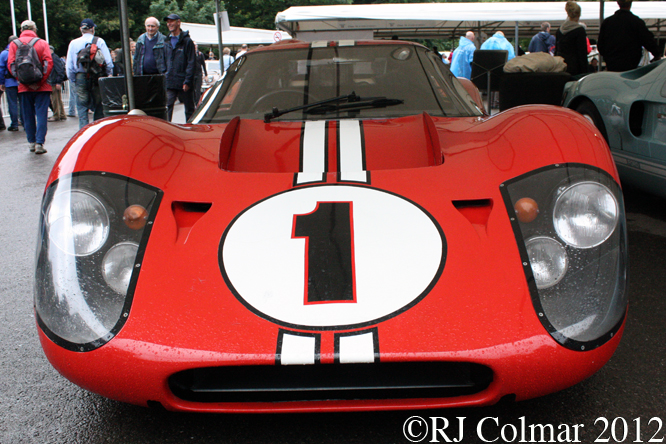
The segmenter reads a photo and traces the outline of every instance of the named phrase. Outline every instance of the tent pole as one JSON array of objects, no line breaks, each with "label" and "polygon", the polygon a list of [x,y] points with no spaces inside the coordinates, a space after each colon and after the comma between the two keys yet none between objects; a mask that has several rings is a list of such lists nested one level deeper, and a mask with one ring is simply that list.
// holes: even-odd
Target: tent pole
[{"label": "tent pole", "polygon": [[121,43],[124,67],[125,74],[124,72],[128,102],[128,112],[135,109],[135,103],[133,77],[133,73],[129,40],[129,32],[128,13],[127,0],[118,0],[120,12],[121,38]]},{"label": "tent pole", "polygon": [[216,10],[216,28],[218,40],[218,47],[220,64],[220,68],[222,72],[224,71],[223,60],[223,45],[222,30],[220,4],[220,0],[215,0]]},{"label": "tent pole", "polygon": [[515,44],[514,42],[515,50],[515,55],[518,56],[519,54],[518,47],[519,49],[519,26],[518,22],[516,22],[515,27]]},{"label": "tent pole", "polygon": [[47,13],[46,0],[43,0],[43,7],[44,25],[45,39],[48,44],[49,42],[48,23],[47,17]]},{"label": "tent pole", "polygon": [[14,0],[10,0],[10,6],[12,18],[12,25],[13,35],[17,36],[16,26],[15,11],[14,4]]}]

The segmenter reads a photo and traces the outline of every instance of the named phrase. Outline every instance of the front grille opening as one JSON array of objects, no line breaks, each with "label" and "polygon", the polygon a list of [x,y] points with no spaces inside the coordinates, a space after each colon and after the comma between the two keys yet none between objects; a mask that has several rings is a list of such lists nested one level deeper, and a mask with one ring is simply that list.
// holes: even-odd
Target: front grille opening
[{"label": "front grille opening", "polygon": [[492,381],[493,375],[489,368],[477,364],[453,362],[412,362],[408,363],[342,364],[330,364],[299,366],[247,366],[215,367],[185,370],[169,377],[169,386],[174,395],[183,400],[195,402],[259,402],[341,400],[402,399],[413,398],[447,398],[478,393],[486,389]]}]

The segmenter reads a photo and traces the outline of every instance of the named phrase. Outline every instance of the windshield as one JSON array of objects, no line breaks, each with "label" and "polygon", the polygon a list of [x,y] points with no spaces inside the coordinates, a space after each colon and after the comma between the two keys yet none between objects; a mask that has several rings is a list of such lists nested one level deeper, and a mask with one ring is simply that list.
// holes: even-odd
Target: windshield
[{"label": "windshield", "polygon": [[[264,119],[265,113],[273,113],[275,108],[281,111],[300,107],[304,108],[279,115],[274,121],[380,117],[398,117],[426,112],[434,116],[475,116],[480,114],[465,91],[456,81],[438,57],[433,57],[426,48],[409,45],[380,44],[371,45],[312,47],[255,52],[238,59],[229,69],[223,83],[216,85],[193,117],[191,123],[212,123],[225,122],[237,116],[247,119]],[[372,100],[381,106],[329,106],[323,113],[321,107],[315,113],[308,105],[354,93],[363,101]]]}]

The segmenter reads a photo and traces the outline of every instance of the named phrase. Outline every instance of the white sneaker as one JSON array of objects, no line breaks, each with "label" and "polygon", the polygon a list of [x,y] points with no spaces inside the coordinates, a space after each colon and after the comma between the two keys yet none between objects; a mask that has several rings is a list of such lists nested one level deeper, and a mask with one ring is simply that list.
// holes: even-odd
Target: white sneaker
[{"label": "white sneaker", "polygon": [[42,154],[47,153],[47,151],[43,146],[43,144],[36,144],[35,147],[35,154]]},{"label": "white sneaker", "polygon": [[36,148],[36,143],[29,143],[29,148],[30,152],[35,152]]}]

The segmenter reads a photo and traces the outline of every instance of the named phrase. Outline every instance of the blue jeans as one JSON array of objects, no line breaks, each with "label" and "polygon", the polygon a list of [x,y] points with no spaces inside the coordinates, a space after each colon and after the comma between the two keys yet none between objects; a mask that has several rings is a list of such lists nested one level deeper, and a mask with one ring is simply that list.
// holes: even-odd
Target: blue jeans
[{"label": "blue jeans", "polygon": [[70,116],[76,116],[76,105],[77,101],[76,97],[75,84],[74,82],[69,82],[69,106],[68,113],[66,113]]},{"label": "blue jeans", "polygon": [[88,112],[89,109],[93,111],[93,120],[97,120],[104,117],[102,104],[99,87],[95,81],[94,86],[91,81],[87,79],[85,73],[77,73],[76,75],[77,111],[79,119],[79,128],[82,128],[89,123]]},{"label": "blue jeans", "polygon": [[31,143],[44,144],[45,138],[47,131],[47,118],[51,92],[47,91],[30,91],[28,92],[21,92],[19,96],[24,127],[28,142]]},{"label": "blue jeans", "polygon": [[8,106],[9,115],[11,120],[10,127],[18,127],[19,123],[19,109],[18,86],[14,87],[6,87],[6,98]]}]

